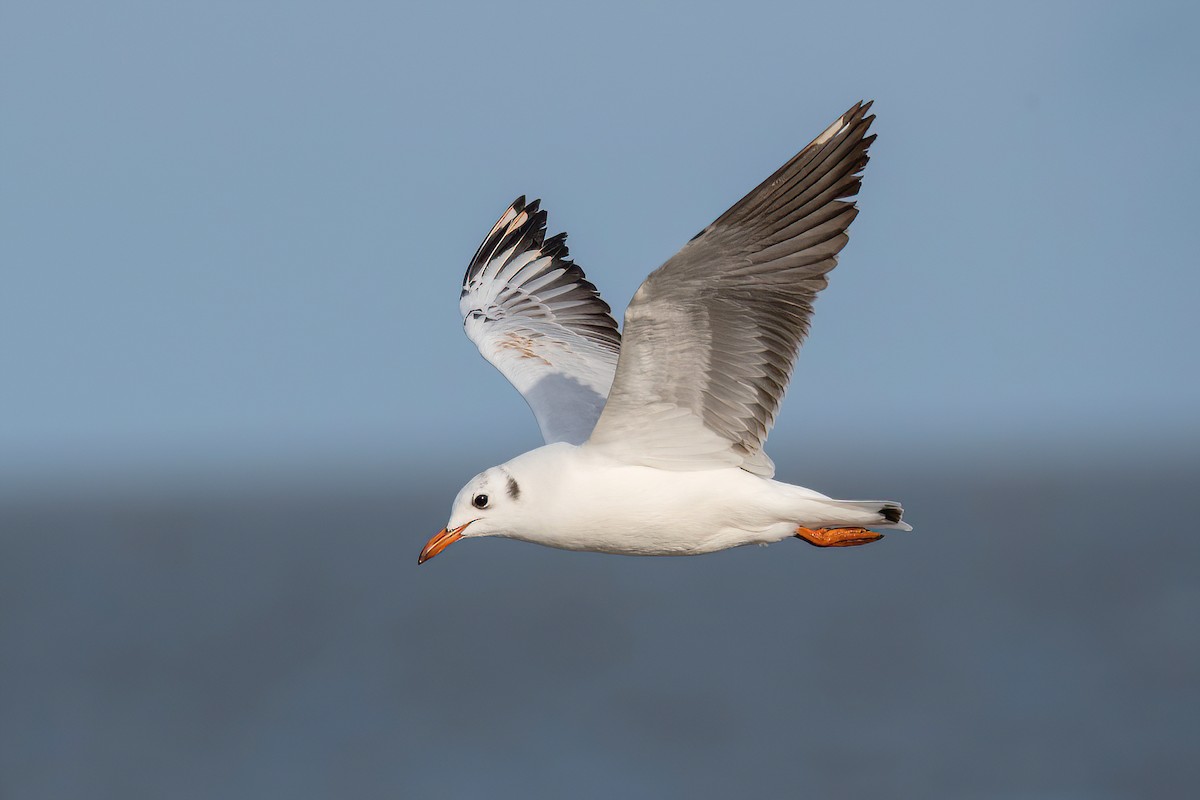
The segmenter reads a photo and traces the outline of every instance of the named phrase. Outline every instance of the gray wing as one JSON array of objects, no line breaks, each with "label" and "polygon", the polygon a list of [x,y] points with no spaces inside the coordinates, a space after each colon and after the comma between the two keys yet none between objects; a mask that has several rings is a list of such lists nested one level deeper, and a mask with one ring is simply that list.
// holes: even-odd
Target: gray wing
[{"label": "gray wing", "polygon": [[858,103],[792,159],[710,225],[644,281],[625,313],[622,353],[608,401],[588,443],[628,462],[670,469],[701,469],[736,466],[767,477],[774,467],[762,451],[808,328],[814,302],[848,237],[846,231],[858,210],[848,199],[857,194],[874,135],[868,136],[870,103]]},{"label": "gray wing", "polygon": [[509,206],[481,244],[465,274],[460,302],[465,331],[483,355],[514,385],[531,407],[546,443],[564,441],[579,445],[588,438],[603,407],[616,368],[621,338],[609,308],[578,266],[569,260],[565,232],[545,239],[547,215],[536,200],[527,206],[522,196]]}]

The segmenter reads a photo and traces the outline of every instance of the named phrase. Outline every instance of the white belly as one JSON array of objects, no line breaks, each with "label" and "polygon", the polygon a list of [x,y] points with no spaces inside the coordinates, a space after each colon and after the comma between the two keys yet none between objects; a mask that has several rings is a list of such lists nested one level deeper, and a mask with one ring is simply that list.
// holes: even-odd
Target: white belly
[{"label": "white belly", "polygon": [[621,464],[572,448],[558,452],[552,481],[545,482],[540,498],[529,497],[539,510],[538,519],[519,531],[508,532],[510,537],[559,548],[639,555],[683,555],[702,554],[745,544],[777,542],[792,535],[799,524],[804,524],[805,506],[819,508],[823,494],[757,477],[739,469],[672,471]]}]

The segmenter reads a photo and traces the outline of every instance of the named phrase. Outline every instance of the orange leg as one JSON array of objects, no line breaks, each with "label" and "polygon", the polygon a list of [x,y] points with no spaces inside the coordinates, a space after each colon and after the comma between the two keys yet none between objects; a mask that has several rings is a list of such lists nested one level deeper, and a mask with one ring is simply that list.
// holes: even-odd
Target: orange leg
[{"label": "orange leg", "polygon": [[834,528],[810,529],[798,526],[795,536],[817,547],[848,547],[868,544],[883,538],[882,534],[863,528]]}]

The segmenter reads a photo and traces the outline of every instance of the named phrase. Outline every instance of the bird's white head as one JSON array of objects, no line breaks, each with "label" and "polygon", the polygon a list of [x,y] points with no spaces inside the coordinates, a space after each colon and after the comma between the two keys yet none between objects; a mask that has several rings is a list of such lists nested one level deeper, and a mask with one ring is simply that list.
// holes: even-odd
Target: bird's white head
[{"label": "bird's white head", "polygon": [[509,467],[505,465],[491,468],[476,476],[461,489],[454,501],[449,521],[444,529],[428,541],[419,556],[419,564],[435,556],[451,544],[463,538],[509,534],[519,525],[521,514],[521,485]]}]

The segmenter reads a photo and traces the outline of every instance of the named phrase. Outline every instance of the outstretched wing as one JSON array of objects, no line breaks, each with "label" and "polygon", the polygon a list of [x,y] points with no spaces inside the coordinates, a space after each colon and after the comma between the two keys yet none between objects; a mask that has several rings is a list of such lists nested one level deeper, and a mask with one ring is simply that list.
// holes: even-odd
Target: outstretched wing
[{"label": "outstretched wing", "polygon": [[846,231],[858,209],[845,199],[857,194],[873,137],[865,135],[874,117],[866,115],[871,103],[858,103],[779,170],[716,220],[644,281],[625,313],[623,348],[611,394],[589,442],[628,462],[670,469],[701,469],[735,466],[769,477],[774,467],[762,451],[808,327],[814,301],[848,238]]},{"label": "outstretched wing", "polygon": [[546,442],[582,443],[588,438],[603,407],[614,376],[620,347],[620,334],[609,308],[582,270],[569,259],[565,232],[545,239],[547,215],[536,200],[526,206],[523,195],[512,203],[486,237],[467,269],[459,302],[466,332],[484,357],[496,367],[524,397],[533,412]]}]

